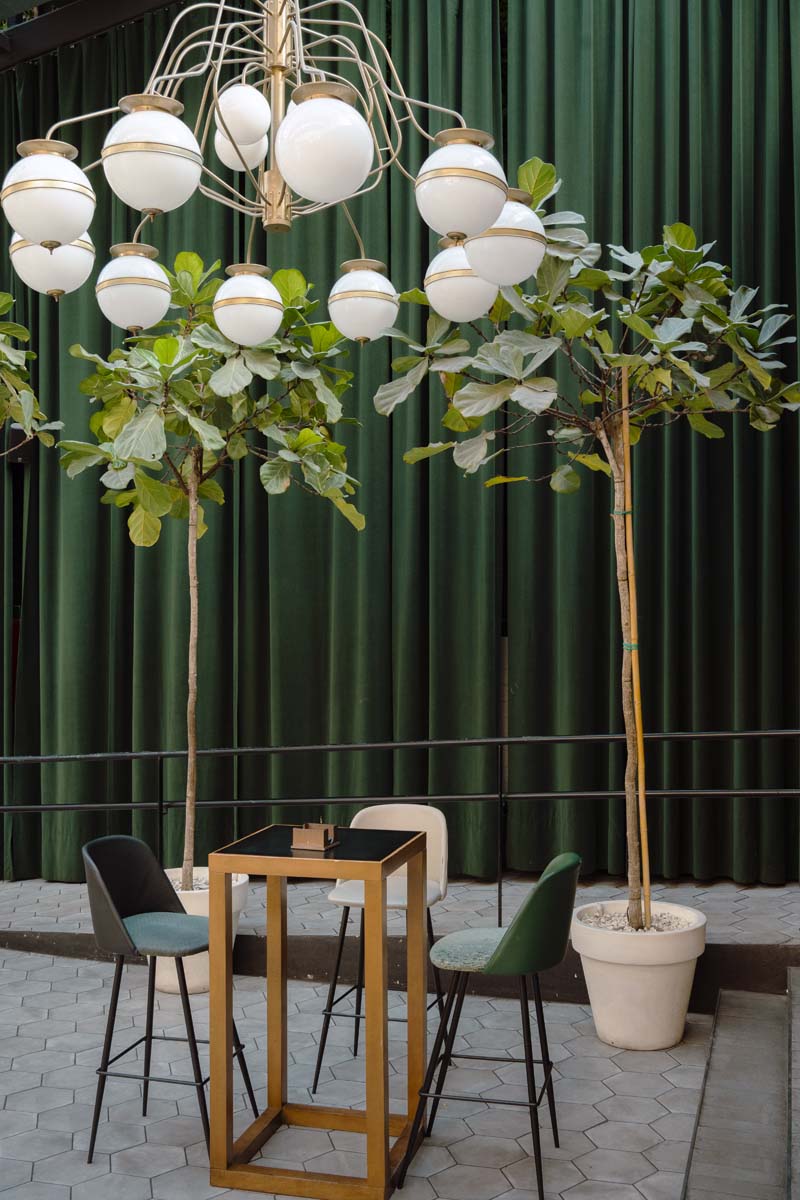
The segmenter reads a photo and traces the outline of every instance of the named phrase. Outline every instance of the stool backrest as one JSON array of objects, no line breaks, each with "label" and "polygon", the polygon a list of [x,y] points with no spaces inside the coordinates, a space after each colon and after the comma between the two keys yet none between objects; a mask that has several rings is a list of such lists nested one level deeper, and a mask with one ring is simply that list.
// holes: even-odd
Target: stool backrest
[{"label": "stool backrest", "polygon": [[576,853],[568,852],[556,857],[548,864],[536,885],[531,889],[484,969],[486,974],[517,975],[533,974],[557,966],[563,959],[567,948],[581,858]]},{"label": "stool backrest", "polygon": [[[440,809],[424,804],[398,803],[369,806],[359,811],[351,820],[351,827],[389,829],[426,833],[427,878],[437,883],[442,899],[446,895],[448,871],[448,836],[446,820]],[[406,874],[406,867],[402,866],[394,875]]]},{"label": "stool backrest", "polygon": [[82,848],[94,934],[99,948],[114,954],[131,954],[135,948],[122,922],[125,918],[147,912],[185,912],[183,905],[151,849],[141,840],[129,836],[116,835],[94,839]]}]

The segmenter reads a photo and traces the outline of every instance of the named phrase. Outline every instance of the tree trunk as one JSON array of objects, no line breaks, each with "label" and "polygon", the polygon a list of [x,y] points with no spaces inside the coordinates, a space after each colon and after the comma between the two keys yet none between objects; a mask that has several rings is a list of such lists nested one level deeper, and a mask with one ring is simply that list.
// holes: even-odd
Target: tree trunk
[{"label": "tree trunk", "polygon": [[634,704],[631,646],[632,641],[627,542],[625,526],[625,461],[620,447],[616,450],[604,430],[600,438],[612,471],[614,490],[614,543],[623,648],[621,682],[622,703],[626,743],[625,793],[628,879],[628,920],[633,929],[643,928],[641,847],[637,788],[638,766],[637,732]]},{"label": "tree trunk", "polygon": [[194,848],[196,807],[197,756],[197,732],[196,719],[197,697],[197,660],[199,609],[199,595],[197,561],[198,487],[200,464],[194,454],[191,473],[187,482],[189,509],[187,547],[190,611],[188,655],[187,730],[187,763],[185,813],[184,848],[181,881],[181,890],[193,891]]}]

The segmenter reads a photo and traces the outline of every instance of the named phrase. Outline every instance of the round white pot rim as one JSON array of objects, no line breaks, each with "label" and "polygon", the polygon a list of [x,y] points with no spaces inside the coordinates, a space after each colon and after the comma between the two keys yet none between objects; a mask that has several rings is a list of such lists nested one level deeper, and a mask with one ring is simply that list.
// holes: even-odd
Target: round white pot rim
[{"label": "round white pot rim", "polygon": [[574,949],[582,956],[604,962],[632,965],[655,966],[689,961],[700,956],[705,946],[706,920],[705,914],[691,907],[663,901],[655,901],[652,906],[653,912],[677,914],[690,922],[685,928],[654,933],[604,929],[584,924],[580,918],[582,913],[600,910],[613,913],[625,912],[628,899],[618,900],[593,902],[578,907],[573,914],[571,937]]},{"label": "round white pot rim", "polygon": [[[233,887],[245,885],[249,883],[249,876],[246,874],[238,873],[232,875],[231,878]],[[193,875],[193,879],[208,882],[208,870],[205,868],[194,868]],[[165,873],[171,881],[181,878],[182,868],[178,867],[165,869]],[[186,892],[181,889],[176,889],[176,894],[181,895],[191,895],[202,890],[204,893],[207,889],[194,889],[190,892]]]}]

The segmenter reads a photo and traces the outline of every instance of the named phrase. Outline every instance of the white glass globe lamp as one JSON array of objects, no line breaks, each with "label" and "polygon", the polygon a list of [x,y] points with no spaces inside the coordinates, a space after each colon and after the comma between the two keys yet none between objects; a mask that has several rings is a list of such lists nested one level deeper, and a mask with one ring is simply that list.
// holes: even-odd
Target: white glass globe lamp
[{"label": "white glass globe lamp", "polygon": [[171,300],[171,286],[165,273],[155,261],[159,252],[152,246],[136,243],[121,243],[111,247],[111,259],[99,274],[95,287],[98,304],[105,317],[114,325],[132,332],[150,328],[165,317]]},{"label": "white glass globe lamp", "polygon": [[125,114],[108,132],[101,153],[103,169],[110,188],[126,205],[141,212],[155,214],[174,210],[186,202],[196,190],[201,177],[202,157],[196,138],[187,125],[179,119],[184,106],[171,98],[153,94],[124,96],[118,105]]},{"label": "white glass globe lamp", "polygon": [[372,167],[374,152],[374,140],[369,126],[355,106],[357,95],[348,85],[330,82],[318,82],[301,85],[291,94],[296,106],[288,110],[276,133],[274,149],[277,165],[288,186],[298,195],[313,202],[329,204],[340,202],[357,192],[363,185]]},{"label": "white glass globe lamp", "polygon": [[259,140],[252,144],[233,143],[217,129],[214,138],[214,147],[216,155],[225,166],[234,171],[244,171],[245,167],[253,169],[261,165],[266,159],[269,146],[269,138],[266,134]]},{"label": "white glass globe lamp", "polygon": [[443,317],[456,323],[471,321],[487,314],[495,301],[499,288],[477,275],[470,265],[462,241],[445,238],[439,243],[444,247],[430,263],[424,281],[424,289],[432,308]]},{"label": "white glass globe lamp", "polygon": [[465,251],[470,265],[480,277],[500,286],[509,286],[521,283],[535,274],[542,262],[546,248],[546,234],[541,221],[531,207],[531,196],[522,189],[511,189],[498,219],[490,228],[465,240]]},{"label": "white glass globe lamp", "polygon": [[504,171],[489,149],[494,143],[491,135],[475,129],[457,128],[442,131],[434,138],[439,147],[423,163],[415,182],[415,199],[421,216],[428,226],[440,234],[469,236],[482,232],[497,220],[505,203],[508,189]]},{"label": "white glass globe lamp", "polygon": [[62,296],[78,289],[88,278],[93,268],[95,256],[95,249],[89,234],[84,232],[79,239],[50,251],[41,245],[29,241],[14,233],[9,248],[9,255],[15,271],[24,284],[36,291],[48,295],[57,300]]},{"label": "white glass globe lamp", "polygon": [[217,129],[229,140],[244,146],[258,142],[268,133],[271,123],[271,111],[268,99],[255,87],[249,84],[239,83],[230,86],[219,94],[215,115]]},{"label": "white glass globe lamp", "polygon": [[386,266],[377,260],[363,259],[349,260],[341,264],[342,275],[335,283],[328,297],[328,310],[331,321],[343,336],[361,343],[373,341],[394,324],[399,307],[399,297],[386,275]]},{"label": "white glass globe lamp", "polygon": [[52,139],[36,139],[19,143],[18,150],[21,157],[9,170],[0,189],[0,203],[12,229],[25,240],[50,250],[78,239],[89,226],[95,210],[95,194],[87,177],[74,161],[78,151],[68,143]]},{"label": "white glass globe lamp", "polygon": [[221,333],[237,345],[248,347],[257,346],[271,338],[277,333],[283,318],[283,303],[278,291],[268,278],[269,268],[249,263],[229,265],[226,272],[230,278],[223,283],[216,293],[213,304],[214,318]]}]

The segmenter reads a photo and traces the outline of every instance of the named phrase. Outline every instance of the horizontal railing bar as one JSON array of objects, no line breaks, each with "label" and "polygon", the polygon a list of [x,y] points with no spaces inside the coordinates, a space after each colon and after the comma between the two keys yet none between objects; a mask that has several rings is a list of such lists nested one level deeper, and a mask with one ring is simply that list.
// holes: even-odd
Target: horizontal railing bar
[{"label": "horizontal railing bar", "polygon": [[[371,803],[425,803],[430,804],[498,802],[498,793],[489,793],[434,795],[408,795],[337,797],[287,797],[251,800],[237,799],[197,801],[198,809],[222,809],[261,808],[273,806],[348,805]],[[715,789],[687,788],[683,789],[648,789],[648,797],[658,799],[689,799],[693,798],[722,799],[800,799],[800,788],[719,788]],[[17,815],[77,812],[153,812],[159,809],[157,802],[116,802],[15,805],[0,806],[0,815],[9,817]],[[583,799],[592,800],[623,799],[625,794],[623,790],[602,790],[598,791],[561,791],[505,793],[500,798],[504,801],[552,801],[568,799]],[[185,807],[185,800],[164,801],[163,809],[179,809]]]},{"label": "horizontal railing bar", "polygon": [[[244,757],[258,755],[287,755],[299,753],[335,753],[375,751],[464,749],[474,747],[515,747],[569,744],[611,744],[625,742],[625,733],[582,733],[453,739],[332,743],[254,747],[223,747],[197,750],[198,757]],[[51,755],[0,755],[0,767],[66,763],[78,763],[140,761],[187,758],[187,749]],[[647,733],[644,740],[654,742],[748,740],[800,738],[800,729],[697,731],[683,731]]]}]

